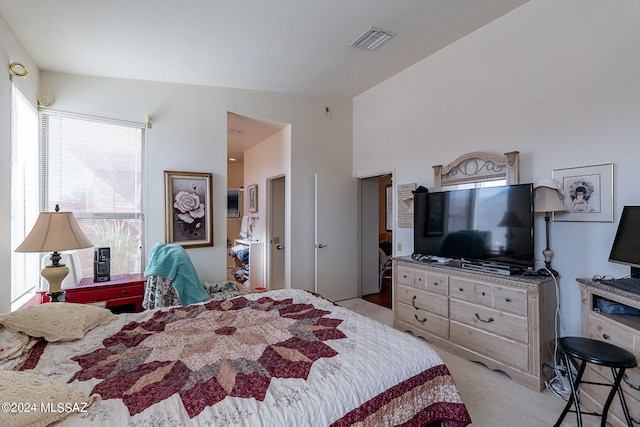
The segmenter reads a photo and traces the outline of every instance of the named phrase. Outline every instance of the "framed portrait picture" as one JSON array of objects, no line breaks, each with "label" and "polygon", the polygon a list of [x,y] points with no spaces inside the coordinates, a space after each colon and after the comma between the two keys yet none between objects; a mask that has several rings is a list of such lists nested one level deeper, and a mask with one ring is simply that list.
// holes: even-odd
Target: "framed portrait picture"
[{"label": "framed portrait picture", "polygon": [[566,208],[566,212],[554,212],[553,221],[577,221],[614,222],[613,201],[613,163],[596,165],[552,170],[552,178],[556,179],[562,186],[564,198],[563,202]]},{"label": "framed portrait picture", "polygon": [[258,210],[258,199],[257,184],[253,184],[248,186],[247,185],[248,208],[248,212],[253,213],[257,212]]},{"label": "framed portrait picture", "polygon": [[181,245],[186,248],[195,247],[213,246],[213,218],[212,195],[212,173],[207,173],[164,171],[165,185],[165,243],[172,243]]}]

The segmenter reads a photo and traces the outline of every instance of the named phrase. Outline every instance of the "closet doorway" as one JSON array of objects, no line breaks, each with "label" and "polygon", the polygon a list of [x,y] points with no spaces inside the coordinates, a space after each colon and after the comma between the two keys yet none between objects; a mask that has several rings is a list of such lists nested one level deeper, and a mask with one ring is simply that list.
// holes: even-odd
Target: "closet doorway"
[{"label": "closet doorway", "polygon": [[360,245],[361,261],[360,265],[361,293],[362,299],[391,309],[393,281],[390,269],[385,269],[385,261],[389,261],[393,251],[393,213],[391,208],[393,204],[393,175],[392,172],[360,179]]}]

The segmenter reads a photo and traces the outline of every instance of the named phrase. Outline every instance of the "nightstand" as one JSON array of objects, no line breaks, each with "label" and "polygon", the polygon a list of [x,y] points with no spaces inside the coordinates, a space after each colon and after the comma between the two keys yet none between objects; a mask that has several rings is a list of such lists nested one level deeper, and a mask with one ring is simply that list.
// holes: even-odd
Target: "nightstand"
[{"label": "nightstand", "polygon": [[[143,274],[126,274],[122,275],[112,275],[110,281],[106,282],[93,282],[92,278],[83,278],[78,285],[74,287],[64,289],[66,292],[65,298],[66,302],[77,303],[91,303],[98,304],[103,303],[105,307],[116,313],[133,312],[139,312],[143,311],[142,304],[146,279]],[[49,303],[49,298],[44,290],[38,290],[37,293],[40,297],[39,303]]]}]

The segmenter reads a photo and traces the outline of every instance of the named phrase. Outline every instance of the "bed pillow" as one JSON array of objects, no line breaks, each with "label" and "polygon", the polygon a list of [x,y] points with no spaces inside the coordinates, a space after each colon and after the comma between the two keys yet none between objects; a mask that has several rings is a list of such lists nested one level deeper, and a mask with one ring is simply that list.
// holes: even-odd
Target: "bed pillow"
[{"label": "bed pillow", "polygon": [[24,308],[11,313],[0,315],[0,324],[12,332],[22,332],[33,337],[42,337],[50,342],[65,341],[72,341],[83,338],[87,332],[100,325],[106,324],[118,317],[107,309],[92,305],[61,302],[55,302]]},{"label": "bed pillow", "polygon": [[3,405],[2,412],[3,425],[20,426],[45,426],[63,419],[77,412],[85,412],[92,403],[100,400],[100,395],[95,394],[90,397],[64,383],[53,380],[36,370],[28,370],[26,371],[0,371],[0,401]]}]

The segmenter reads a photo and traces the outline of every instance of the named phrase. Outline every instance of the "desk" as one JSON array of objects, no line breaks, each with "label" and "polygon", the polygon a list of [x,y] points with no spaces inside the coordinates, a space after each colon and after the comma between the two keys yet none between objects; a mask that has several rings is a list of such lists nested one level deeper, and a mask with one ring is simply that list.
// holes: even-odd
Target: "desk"
[{"label": "desk", "polygon": [[[87,303],[98,304],[103,303],[105,307],[116,313],[129,312],[139,312],[143,310],[142,303],[146,278],[141,274],[126,274],[122,275],[112,275],[110,281],[106,282],[93,282],[93,278],[83,278],[77,286],[64,289],[66,293],[65,297],[67,302],[78,303]],[[47,290],[38,290],[39,300],[40,304],[49,302],[49,298],[46,294]]]}]

